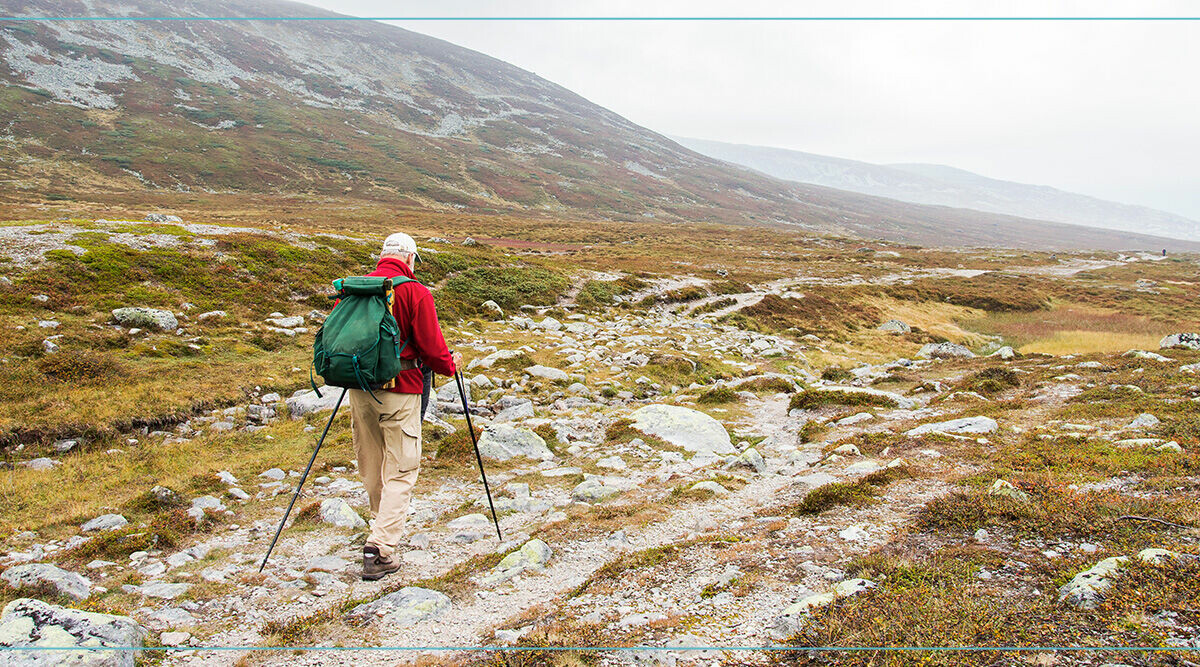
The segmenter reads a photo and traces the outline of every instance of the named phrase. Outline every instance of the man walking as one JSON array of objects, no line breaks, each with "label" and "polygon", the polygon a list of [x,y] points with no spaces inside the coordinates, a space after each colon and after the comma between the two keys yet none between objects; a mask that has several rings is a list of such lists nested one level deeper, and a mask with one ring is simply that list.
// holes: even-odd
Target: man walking
[{"label": "man walking", "polygon": [[[354,389],[349,390],[353,440],[360,475],[367,491],[374,521],[363,551],[363,580],[377,580],[400,569],[400,560],[394,553],[404,528],[412,491],[417,479],[421,457],[421,401],[424,379],[418,360],[428,369],[445,376],[454,376],[462,355],[448,351],[438,320],[432,296],[428,288],[414,281],[396,285],[393,314],[399,326],[400,338],[409,342],[401,354],[402,369],[391,388],[373,393]],[[385,240],[376,270],[368,276],[414,279],[414,267],[419,258],[415,242],[408,234],[394,233]]]}]

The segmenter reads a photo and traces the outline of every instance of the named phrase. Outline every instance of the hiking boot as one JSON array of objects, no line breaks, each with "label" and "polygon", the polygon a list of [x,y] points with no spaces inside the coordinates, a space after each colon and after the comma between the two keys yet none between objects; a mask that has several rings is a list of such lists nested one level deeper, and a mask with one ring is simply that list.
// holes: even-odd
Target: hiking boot
[{"label": "hiking boot", "polygon": [[399,570],[401,565],[398,560],[381,556],[377,547],[368,544],[363,550],[363,565],[362,580],[367,581],[375,581]]}]

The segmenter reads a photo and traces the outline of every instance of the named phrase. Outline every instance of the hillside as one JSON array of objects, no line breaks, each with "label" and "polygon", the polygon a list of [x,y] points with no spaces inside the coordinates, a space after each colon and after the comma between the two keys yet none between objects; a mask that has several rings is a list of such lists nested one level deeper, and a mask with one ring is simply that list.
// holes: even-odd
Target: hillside
[{"label": "hillside", "polygon": [[[617,220],[708,221],[782,226],[810,232],[933,244],[1112,249],[1178,247],[1149,237],[1111,233],[941,207],[923,207],[824,188],[784,182],[695,153],[535,75],[479,53],[392,26],[370,22],[108,22],[12,23],[0,26],[0,112],[6,119],[0,156],[6,167],[0,187],[0,203],[15,217],[56,211],[63,215],[108,215],[102,207],[117,202],[196,210],[230,195],[250,195],[258,205],[278,198],[318,205],[336,200],[362,206]],[[10,15],[197,16],[327,15],[324,11],[293,3],[2,0],[0,10]]]},{"label": "hillside", "polygon": [[1200,223],[1178,215],[1141,206],[1118,203],[1047,187],[993,179],[952,167],[927,164],[900,164],[882,165],[777,148],[735,144],[698,139],[673,137],[680,144],[705,155],[754,169],[777,178],[921,204],[947,206],[1119,231],[1145,233],[1178,239],[1200,241]]}]

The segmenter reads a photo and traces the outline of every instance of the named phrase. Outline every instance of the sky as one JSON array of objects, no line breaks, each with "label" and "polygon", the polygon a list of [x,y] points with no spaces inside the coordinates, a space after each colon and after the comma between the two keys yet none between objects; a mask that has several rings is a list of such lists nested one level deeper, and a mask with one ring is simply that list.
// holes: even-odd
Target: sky
[{"label": "sky", "polygon": [[[545,21],[400,21],[397,25],[491,55],[551,80],[647,128],[665,134],[785,148],[877,163],[916,162],[945,164],[1001,179],[1037,184],[1170,211],[1200,221],[1200,22],[1047,21],[1043,22]],[[691,1],[457,0],[307,0],[307,4],[357,16],[1200,16],[1200,2],[1170,1],[912,2],[783,0]]]}]

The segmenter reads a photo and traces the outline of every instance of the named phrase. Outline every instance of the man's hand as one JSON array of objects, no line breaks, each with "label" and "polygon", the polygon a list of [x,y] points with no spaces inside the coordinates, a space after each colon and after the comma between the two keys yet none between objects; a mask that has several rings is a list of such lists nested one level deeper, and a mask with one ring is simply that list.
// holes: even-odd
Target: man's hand
[{"label": "man's hand", "polygon": [[462,354],[456,351],[451,353],[452,359],[456,369],[461,370],[460,366],[461,367],[463,360]]}]

